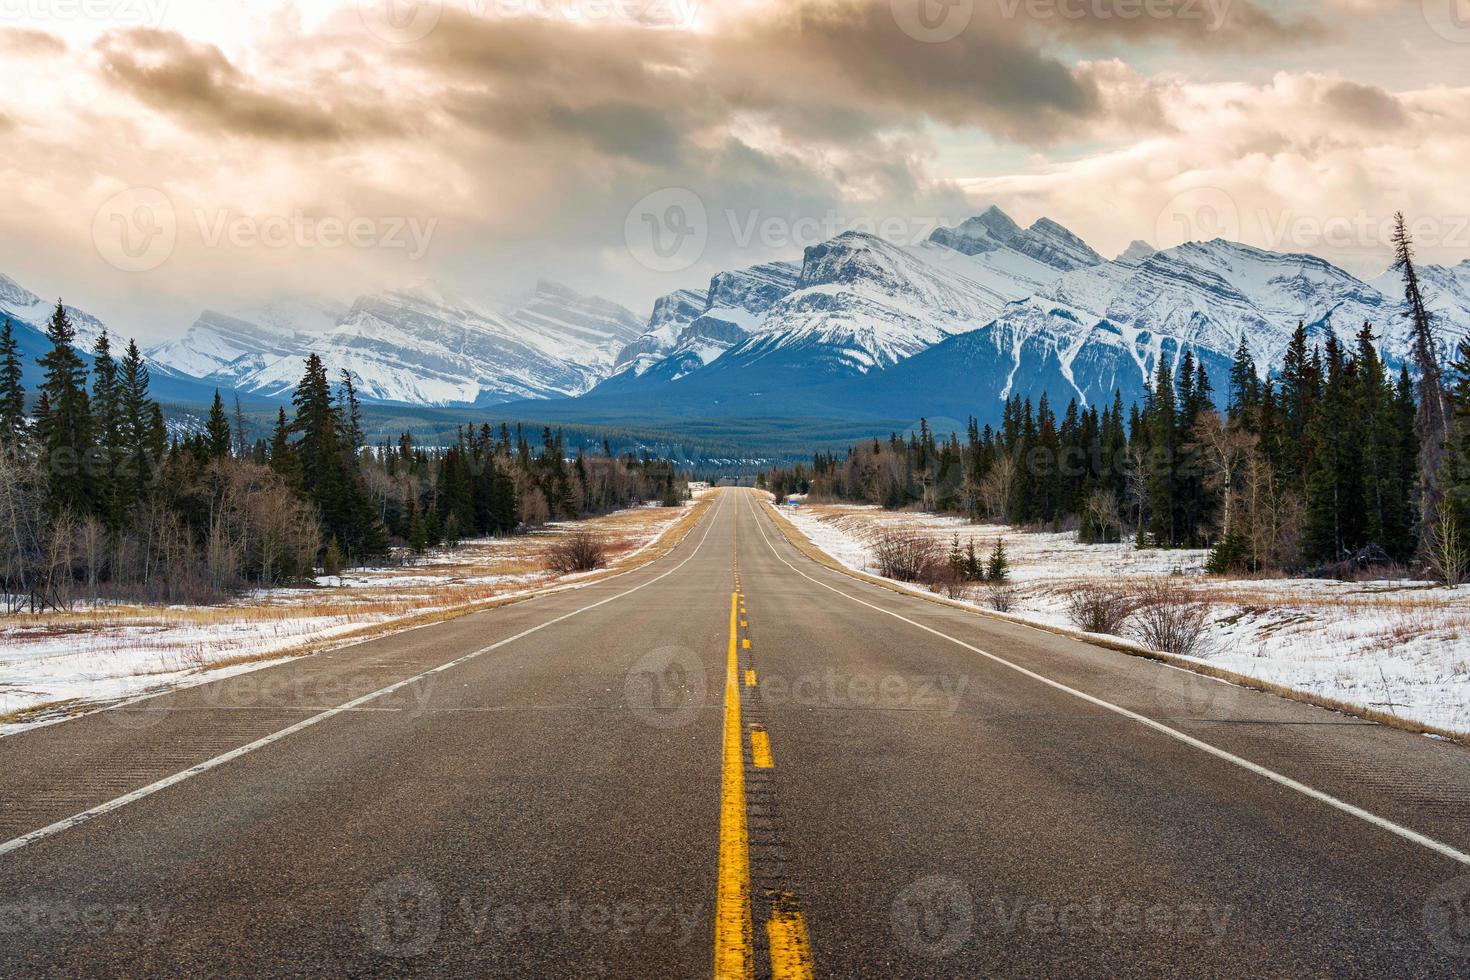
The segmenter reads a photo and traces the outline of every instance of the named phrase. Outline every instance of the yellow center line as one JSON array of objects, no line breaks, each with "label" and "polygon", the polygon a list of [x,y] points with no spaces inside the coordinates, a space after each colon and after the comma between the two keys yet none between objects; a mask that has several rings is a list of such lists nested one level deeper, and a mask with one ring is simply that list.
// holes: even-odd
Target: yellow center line
[{"label": "yellow center line", "polygon": [[755,669],[747,669],[745,672],[745,683],[747,687],[753,687],[757,686],[757,675]]},{"label": "yellow center line", "polygon": [[738,594],[732,594],[723,734],[723,759],[720,843],[717,883],[717,902],[714,933],[714,976],[719,980],[744,980],[753,976],[753,932],[750,904],[750,875],[742,729],[740,717],[740,694],[737,682],[738,673],[737,626]]},{"label": "yellow center line", "polygon": [[778,902],[766,924],[770,950],[772,973],[774,980],[809,980],[814,977],[813,960],[803,914],[793,908],[785,908]]},{"label": "yellow center line", "polygon": [[773,768],[774,763],[772,753],[769,734],[764,728],[757,726],[752,726],[751,733],[752,756],[754,767],[765,769]]},{"label": "yellow center line", "polygon": [[742,639],[742,649],[751,649],[751,643],[749,639]]}]

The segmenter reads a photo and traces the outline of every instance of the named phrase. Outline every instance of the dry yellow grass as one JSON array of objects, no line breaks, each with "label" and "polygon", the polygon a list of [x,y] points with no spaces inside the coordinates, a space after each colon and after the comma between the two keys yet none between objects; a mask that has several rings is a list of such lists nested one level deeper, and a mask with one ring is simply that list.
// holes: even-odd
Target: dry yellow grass
[{"label": "dry yellow grass", "polygon": [[[351,576],[351,584],[279,589],[250,595],[233,602],[205,607],[120,604],[9,618],[7,643],[52,642],[63,636],[105,645],[111,632],[127,630],[132,646],[158,647],[158,653],[129,676],[167,675],[303,656],[535,597],[557,586],[562,580],[545,569],[545,553],[560,536],[574,529],[590,529],[609,540],[609,563],[603,570],[575,577],[580,584],[627,572],[660,558],[684,539],[710,504],[708,494],[671,520],[668,509],[648,508],[626,511],[517,538],[468,542],[456,551],[440,553],[401,567],[360,571]],[[0,724],[84,710],[93,705],[69,698],[30,706],[0,716]],[[255,637],[274,637],[283,644],[262,652],[228,653],[230,645],[247,648]],[[220,639],[181,639],[181,632],[213,627],[221,629]],[[241,639],[227,638],[232,627],[241,629]],[[361,627],[343,630],[357,621]]]}]

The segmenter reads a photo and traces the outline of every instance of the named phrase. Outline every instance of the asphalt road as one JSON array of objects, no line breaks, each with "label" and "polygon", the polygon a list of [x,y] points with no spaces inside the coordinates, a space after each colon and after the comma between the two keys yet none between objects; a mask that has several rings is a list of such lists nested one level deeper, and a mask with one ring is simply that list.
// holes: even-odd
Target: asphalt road
[{"label": "asphalt road", "polygon": [[588,586],[178,692],[0,740],[0,976],[164,975],[729,976],[1470,976],[1470,754],[1467,750],[871,586],[809,561],[788,543],[754,491],[726,491],[674,553],[640,570]]}]

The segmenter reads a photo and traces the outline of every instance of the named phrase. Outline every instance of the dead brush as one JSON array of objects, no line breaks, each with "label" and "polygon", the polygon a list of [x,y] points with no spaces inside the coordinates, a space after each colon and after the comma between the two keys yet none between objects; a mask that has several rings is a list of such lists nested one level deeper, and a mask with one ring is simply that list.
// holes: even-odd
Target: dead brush
[{"label": "dead brush", "polygon": [[1134,612],[1138,602],[1124,590],[1117,587],[1093,584],[1085,584],[1070,589],[1066,595],[1065,606],[1070,621],[1079,630],[1091,633],[1120,635],[1125,625]]},{"label": "dead brush", "polygon": [[880,575],[905,582],[919,582],[932,580],[935,567],[943,563],[939,546],[933,538],[913,531],[891,528],[874,532],[869,540],[869,548]]},{"label": "dead brush", "polygon": [[559,574],[569,574],[594,570],[603,566],[607,560],[608,543],[602,536],[589,531],[578,530],[559,538],[546,551],[546,568]]},{"label": "dead brush", "polygon": [[1209,601],[1177,582],[1167,579],[1153,579],[1140,584],[1137,589],[1131,630],[1136,637],[1152,649],[1181,656],[1199,656],[1205,653],[1205,635],[1212,607]]}]

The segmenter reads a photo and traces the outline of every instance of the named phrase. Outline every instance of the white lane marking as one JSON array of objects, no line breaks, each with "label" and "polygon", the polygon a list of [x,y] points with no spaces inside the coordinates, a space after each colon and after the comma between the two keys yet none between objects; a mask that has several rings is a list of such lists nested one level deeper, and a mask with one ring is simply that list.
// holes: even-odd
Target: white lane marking
[{"label": "white lane marking", "polygon": [[1133,711],[1068,686],[918,622],[865,601],[808,575],[782,557],[765,533],[762,521],[757,517],[757,529],[775,557],[798,575],[843,597],[957,645],[1043,684],[1143,725],[1167,736],[1302,794],[1465,865],[1470,865],[1470,855],[1352,804]]},{"label": "white lane marking", "polygon": [[312,726],[344,713],[353,711],[366,703],[414,684],[584,613],[630,595],[658,582],[680,570],[699,554],[724,507],[726,497],[722,496],[693,552],[673,568],[635,587],[580,608],[446,663],[305,719],[293,725],[87,810],[0,844],[0,856],[4,855],[118,809],[279,741]]}]

